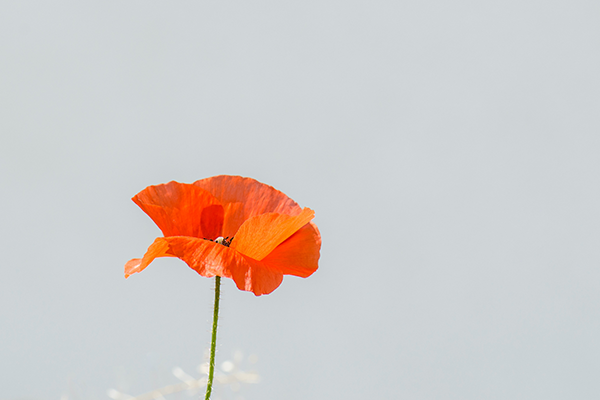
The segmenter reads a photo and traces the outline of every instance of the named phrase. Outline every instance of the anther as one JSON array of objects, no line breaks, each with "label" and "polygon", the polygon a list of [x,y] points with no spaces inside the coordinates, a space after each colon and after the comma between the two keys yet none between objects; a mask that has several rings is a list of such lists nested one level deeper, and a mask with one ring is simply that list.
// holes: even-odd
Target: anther
[{"label": "anther", "polygon": [[231,239],[228,237],[222,238],[224,237],[219,237],[215,239],[214,240],[206,238],[203,239],[206,240],[207,240],[229,247],[234,238],[235,237],[231,237]]}]

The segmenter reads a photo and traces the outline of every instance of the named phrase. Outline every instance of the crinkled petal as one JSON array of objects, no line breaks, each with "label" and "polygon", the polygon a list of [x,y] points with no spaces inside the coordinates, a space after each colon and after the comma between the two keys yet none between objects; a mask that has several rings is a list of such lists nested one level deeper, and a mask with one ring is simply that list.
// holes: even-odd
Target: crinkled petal
[{"label": "crinkled petal", "polygon": [[314,211],[308,208],[304,208],[301,213],[295,216],[275,213],[268,213],[252,217],[244,222],[235,235],[235,240],[232,242],[231,247],[243,254],[256,260],[262,260],[279,245],[308,223],[314,218]]},{"label": "crinkled petal", "polygon": [[223,220],[223,209],[218,200],[206,190],[194,185],[175,182],[171,182],[162,185],[150,186],[139,193],[132,199],[156,224],[162,231],[164,236],[185,236],[214,239],[221,235]]},{"label": "crinkled petal", "polygon": [[223,205],[224,209],[223,237],[234,237],[240,226],[245,219],[244,215],[244,207],[243,203],[239,202],[233,203],[226,203]]},{"label": "crinkled petal", "polygon": [[260,261],[254,260],[230,248],[214,242],[192,237],[160,237],[155,240],[142,259],[134,259],[128,262],[125,267],[125,277],[143,270],[157,257],[175,257],[179,258],[201,275],[207,277],[219,276],[233,279],[239,289],[252,292],[257,296],[270,293],[280,285],[283,277],[283,273],[273,269]]},{"label": "crinkled petal", "polygon": [[233,271],[233,278],[239,290],[251,291],[257,296],[268,294],[275,290],[282,283],[283,277],[283,273],[270,267],[264,263],[239,254],[245,259],[246,263],[239,263]]},{"label": "crinkled petal", "polygon": [[219,204],[214,204],[204,208],[201,213],[201,225],[202,237],[209,239],[214,239],[221,236],[223,226],[224,218],[224,211],[223,207]]},{"label": "crinkled petal", "polygon": [[264,258],[262,262],[271,268],[280,271],[286,275],[292,275],[306,278],[316,271],[318,267],[318,261],[320,257],[321,237],[317,227],[311,222],[303,227],[283,242]]},{"label": "crinkled petal", "polygon": [[240,254],[229,248],[220,244],[207,240],[192,237],[178,236],[173,237],[162,237],[156,238],[145,254],[143,258],[139,261],[139,265],[135,265],[136,259],[132,260],[126,264],[126,278],[133,273],[143,271],[155,258],[162,257],[177,257],[184,261],[191,268],[203,276],[210,277],[217,275],[228,278],[232,278],[231,268],[235,268],[236,263],[245,263],[244,258]]},{"label": "crinkled petal", "polygon": [[234,176],[221,175],[193,182],[195,185],[206,190],[216,197],[223,206],[225,211],[223,231],[223,236],[234,236],[244,221],[251,217],[267,213],[276,213],[292,215],[298,215],[302,210],[298,204],[283,193],[270,186],[249,178]]},{"label": "crinkled petal", "polygon": [[125,264],[125,278],[127,278],[134,273],[140,272],[146,268],[155,258],[172,256],[174,255],[168,254],[169,247],[167,241],[161,240],[165,238],[157,238],[150,246],[141,260],[136,258],[129,261]]}]

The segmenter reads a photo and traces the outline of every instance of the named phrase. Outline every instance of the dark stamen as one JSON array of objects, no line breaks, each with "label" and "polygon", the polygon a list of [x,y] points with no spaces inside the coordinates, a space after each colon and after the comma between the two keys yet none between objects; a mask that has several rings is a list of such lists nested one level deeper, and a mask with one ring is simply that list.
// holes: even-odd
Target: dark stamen
[{"label": "dark stamen", "polygon": [[[223,240],[219,243],[227,247],[229,247],[232,242],[234,238],[235,237],[231,237],[231,239],[229,239],[229,236],[221,239]],[[203,238],[204,240],[208,240],[209,241],[214,242],[216,239],[215,240],[207,238]],[[220,238],[216,238],[218,239]]]}]

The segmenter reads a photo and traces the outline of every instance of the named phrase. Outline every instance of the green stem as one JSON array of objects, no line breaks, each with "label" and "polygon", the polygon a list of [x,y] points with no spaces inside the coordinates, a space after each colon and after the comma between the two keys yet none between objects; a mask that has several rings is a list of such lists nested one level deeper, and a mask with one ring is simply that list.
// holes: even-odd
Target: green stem
[{"label": "green stem", "polygon": [[205,400],[209,400],[211,395],[212,390],[212,386],[214,375],[215,358],[216,344],[217,324],[218,320],[219,304],[220,294],[220,276],[216,276],[215,285],[215,295],[214,306],[213,321],[212,334],[210,355],[209,368],[209,372]]}]

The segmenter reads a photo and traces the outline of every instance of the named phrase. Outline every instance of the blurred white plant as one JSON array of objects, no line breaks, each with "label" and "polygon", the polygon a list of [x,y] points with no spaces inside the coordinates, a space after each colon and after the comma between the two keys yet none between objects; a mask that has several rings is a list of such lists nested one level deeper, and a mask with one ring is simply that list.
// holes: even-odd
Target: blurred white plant
[{"label": "blurred white plant", "polygon": [[[110,398],[114,400],[166,400],[165,396],[176,393],[181,393],[185,392],[190,396],[196,395],[206,386],[208,378],[208,361],[196,367],[201,376],[200,378],[195,378],[185,372],[182,368],[178,367],[173,368],[172,374],[182,382],[169,385],[135,396],[129,395],[114,389],[110,389],[106,392]],[[238,351],[234,353],[233,360],[228,360],[223,362],[220,369],[215,369],[214,385],[227,385],[235,392],[239,391],[241,383],[258,383],[260,379],[259,375],[253,371],[244,371],[240,369],[243,359],[242,353]],[[251,363],[256,363],[256,356],[252,355],[247,359]]]}]

